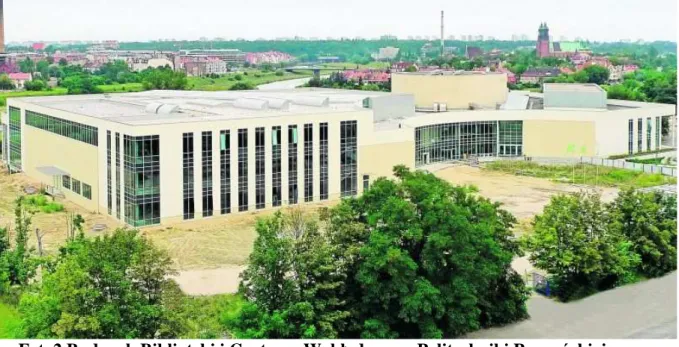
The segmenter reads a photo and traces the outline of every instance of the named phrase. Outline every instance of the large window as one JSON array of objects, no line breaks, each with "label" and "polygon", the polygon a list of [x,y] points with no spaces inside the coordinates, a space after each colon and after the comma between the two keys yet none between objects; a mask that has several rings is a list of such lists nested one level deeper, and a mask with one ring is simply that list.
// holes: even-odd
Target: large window
[{"label": "large window", "polygon": [[280,126],[276,126],[272,128],[272,206],[276,207],[281,206],[282,202],[282,151],[281,147],[282,139],[282,131]]},{"label": "large window", "polygon": [[26,110],[26,124],[43,130],[89,144],[94,146],[98,146],[98,129],[94,127],[42,114]]},{"label": "large window", "polygon": [[238,132],[238,196],[239,212],[248,211],[248,129],[239,129]]},{"label": "large window", "polygon": [[21,133],[22,129],[21,114],[21,110],[13,107],[9,107],[9,165],[13,170],[22,171],[22,150]]},{"label": "large window", "polygon": [[265,186],[265,128],[260,127],[255,129],[255,178],[256,208],[261,209],[265,208],[265,197],[266,193]]},{"label": "large window", "polygon": [[212,166],[213,162],[212,155],[212,132],[208,131],[204,131],[202,134],[202,201],[203,205],[202,209],[203,217],[208,217],[213,215],[214,208],[213,201],[213,173]]},{"label": "large window", "polygon": [[298,204],[298,133],[296,125],[290,125],[288,128],[288,194],[289,204]]},{"label": "large window", "polygon": [[184,133],[183,136],[183,219],[186,220],[193,219],[195,215],[194,177],[194,137],[193,133]]},{"label": "large window", "polygon": [[499,143],[498,154],[500,156],[522,156],[523,134],[522,129],[523,125],[523,121],[499,121],[498,145]]},{"label": "large window", "polygon": [[77,194],[81,194],[81,182],[78,180],[74,178],[72,180],[72,191]]},{"label": "large window", "polygon": [[342,197],[353,196],[357,194],[357,161],[358,157],[357,134],[357,121],[342,121],[340,128],[340,189]]},{"label": "large window", "polygon": [[[451,123],[420,127],[416,129],[416,166],[426,165],[432,163],[464,159],[472,157],[497,156],[497,125],[495,121],[480,121],[478,122],[469,122]],[[515,155],[522,146],[517,138],[520,134],[517,123],[510,123],[505,126],[505,134],[503,141],[509,142],[503,148],[505,155]]]},{"label": "large window", "polygon": [[320,142],[319,146],[320,154],[319,158],[320,160],[320,200],[327,200],[329,196],[329,157],[328,150],[329,152],[328,143],[328,123],[321,123],[319,127],[320,133]]},{"label": "large window", "polygon": [[634,129],[634,124],[633,119],[629,119],[628,124],[628,153],[629,155],[633,154],[633,143],[634,145],[633,136],[634,132],[633,127]]},{"label": "large window", "polygon": [[158,135],[136,137],[124,135],[124,144],[125,194],[125,219],[128,224],[135,227],[156,224],[160,223],[160,170],[159,139]]},{"label": "large window", "polygon": [[71,177],[67,175],[63,175],[65,176],[62,176],[62,186],[66,189],[71,189]]},{"label": "large window", "polygon": [[655,138],[656,146],[656,150],[660,150],[661,148],[661,117],[656,117],[656,125],[655,130],[656,140]]},{"label": "large window", "polygon": [[230,158],[231,154],[230,147],[230,130],[222,130],[220,133],[220,155],[221,185],[220,189],[221,195],[221,214],[227,214],[231,213],[231,165]]},{"label": "large window", "polygon": [[113,209],[112,176],[112,138],[111,131],[107,129],[106,135],[107,157],[107,202],[108,214],[111,215],[113,214]]},{"label": "large window", "polygon": [[649,117],[647,119],[647,146],[646,150],[649,151],[651,151],[652,147],[652,119],[653,118]]},{"label": "large window", "polygon": [[642,153],[643,149],[643,118],[639,118],[637,122],[637,151]]},{"label": "large window", "polygon": [[121,155],[121,142],[120,135],[117,131],[115,134],[115,151],[116,181],[115,180],[116,188],[116,218],[121,219],[121,193],[120,189],[121,183],[121,159],[120,161]]},{"label": "large window", "polygon": [[91,186],[87,184],[83,183],[82,184],[82,196],[90,200],[92,199],[92,193]]},{"label": "large window", "polygon": [[304,194],[305,202],[309,202],[313,201],[313,124],[305,124],[304,127]]}]

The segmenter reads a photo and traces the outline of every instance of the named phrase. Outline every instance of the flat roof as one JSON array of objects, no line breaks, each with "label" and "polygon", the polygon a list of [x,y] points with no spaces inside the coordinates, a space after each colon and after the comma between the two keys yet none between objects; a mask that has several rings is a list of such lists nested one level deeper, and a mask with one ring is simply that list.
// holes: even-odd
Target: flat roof
[{"label": "flat roof", "polygon": [[547,93],[552,91],[577,92],[585,92],[600,93],[604,91],[599,85],[591,83],[584,84],[566,83],[543,83],[543,90]]},{"label": "flat roof", "polygon": [[450,76],[459,76],[480,75],[496,75],[505,74],[504,72],[480,71],[471,71],[461,70],[457,71],[441,70],[435,70],[431,71],[406,72],[392,72],[393,75],[424,75],[437,76],[441,75]]},{"label": "flat roof", "polygon": [[212,92],[196,91],[150,91],[135,93],[79,95],[19,98],[11,99],[43,107],[130,125],[149,125],[188,122],[233,120],[240,119],[281,117],[311,114],[327,114],[368,110],[363,107],[363,100],[368,97],[389,97],[393,93],[332,89],[302,88],[287,90],[217,91]]}]

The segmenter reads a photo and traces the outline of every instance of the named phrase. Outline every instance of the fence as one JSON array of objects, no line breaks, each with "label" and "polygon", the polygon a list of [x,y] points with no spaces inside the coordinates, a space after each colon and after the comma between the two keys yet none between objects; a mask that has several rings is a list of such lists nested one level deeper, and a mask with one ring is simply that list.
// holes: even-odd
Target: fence
[{"label": "fence", "polygon": [[611,159],[592,157],[574,157],[570,158],[566,157],[481,157],[478,162],[488,162],[500,160],[531,161],[539,164],[554,165],[563,164],[567,165],[586,164],[624,169],[636,171],[640,171],[651,174],[659,174],[672,177],[677,177],[677,168],[658,165],[648,164],[632,163],[622,159]]}]

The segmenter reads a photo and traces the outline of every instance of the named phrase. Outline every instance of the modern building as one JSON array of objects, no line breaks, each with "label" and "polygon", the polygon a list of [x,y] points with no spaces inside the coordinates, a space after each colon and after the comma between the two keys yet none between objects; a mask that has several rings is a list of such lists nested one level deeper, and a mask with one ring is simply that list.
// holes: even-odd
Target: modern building
[{"label": "modern building", "polygon": [[434,72],[392,73],[392,91],[398,93],[406,93],[415,95],[415,105],[418,110],[436,110],[482,108],[495,109],[506,101],[508,92],[507,87],[507,75],[503,73],[476,71],[432,71]]},{"label": "modern building", "polygon": [[[154,91],[130,94],[62,96],[8,99],[8,111],[0,125],[6,140],[2,158],[15,173],[20,171],[89,210],[108,215],[130,226],[169,224],[209,218],[223,221],[231,215],[306,203],[322,202],[361,194],[377,177],[391,176],[393,166],[422,167],[432,163],[497,156],[571,157],[643,152],[660,148],[661,117],[675,115],[675,106],[624,101],[605,100],[605,92],[590,85],[547,86],[544,94],[510,92],[500,109],[417,112],[416,105],[421,93],[429,94],[442,76],[413,74],[416,93],[384,93],[347,90],[303,89],[284,91],[203,92],[187,91]],[[498,74],[504,84],[506,77]]]}]

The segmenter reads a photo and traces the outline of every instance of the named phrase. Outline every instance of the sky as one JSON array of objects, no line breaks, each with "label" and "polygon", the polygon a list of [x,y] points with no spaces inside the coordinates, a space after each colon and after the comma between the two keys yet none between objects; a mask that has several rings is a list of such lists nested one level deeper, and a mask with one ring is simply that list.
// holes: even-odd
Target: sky
[{"label": "sky", "polygon": [[286,37],[356,37],[371,38],[390,33],[404,39],[410,36],[440,36],[440,11],[445,10],[446,35],[477,35],[492,36],[499,39],[510,39],[513,34],[526,34],[532,40],[536,38],[540,22],[547,22],[554,40],[581,38],[597,41],[617,41],[621,39],[666,40],[677,41],[677,0],[419,0],[415,1],[393,0],[249,0],[4,0],[5,33],[7,42],[85,40],[144,41],[162,39],[196,40],[202,37],[231,39],[242,38],[248,39]]}]

